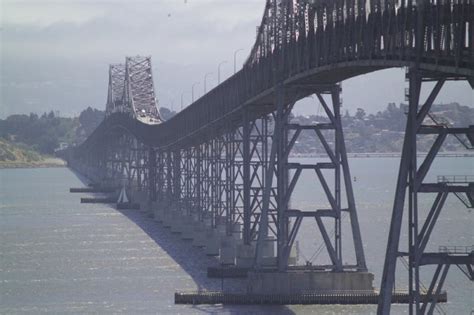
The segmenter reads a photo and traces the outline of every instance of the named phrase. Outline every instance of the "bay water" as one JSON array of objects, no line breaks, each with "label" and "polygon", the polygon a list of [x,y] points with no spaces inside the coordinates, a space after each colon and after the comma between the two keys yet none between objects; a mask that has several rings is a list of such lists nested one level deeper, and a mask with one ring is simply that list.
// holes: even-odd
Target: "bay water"
[{"label": "bay water", "polygon": [[[174,305],[174,291],[194,289],[220,290],[223,284],[226,290],[238,290],[245,285],[244,281],[210,279],[206,278],[206,266],[215,263],[215,259],[206,257],[202,251],[181,240],[140,211],[114,209],[111,205],[95,204],[79,204],[79,198],[85,195],[69,193],[69,188],[83,186],[80,176],[66,168],[34,169],[0,169],[0,314],[78,313],[185,314],[375,314],[377,308],[371,305],[291,306],[224,306],[220,305],[200,306]],[[350,163],[358,214],[368,268],[375,276],[374,286],[379,288],[391,215],[399,158],[351,158]],[[438,252],[438,246],[470,246],[474,244],[473,220],[474,212],[464,206],[453,194],[447,200],[426,250]],[[448,302],[435,312],[445,312],[449,314],[470,314],[474,308],[474,286],[456,266],[451,266],[444,288],[448,291]],[[292,209],[313,210],[327,206],[327,201],[314,173],[304,171],[291,200]],[[324,263],[328,258],[324,250],[319,250],[322,240],[314,221],[304,219],[298,239],[298,254],[300,263],[311,260],[313,264]],[[474,175],[474,162],[472,158],[446,158],[436,159],[426,181],[436,181],[436,175]],[[350,263],[354,260],[349,227],[349,220],[346,216],[343,221],[343,245],[345,262]],[[428,194],[420,196],[420,217],[422,221],[435,196]],[[406,271],[400,262],[397,266],[397,289],[406,288]],[[407,314],[407,305],[392,305],[392,314]],[[401,249],[406,248],[407,230],[405,223],[401,237]],[[433,268],[427,267],[422,274],[426,287]],[[312,158],[298,158],[297,162],[306,163],[313,162]]]}]

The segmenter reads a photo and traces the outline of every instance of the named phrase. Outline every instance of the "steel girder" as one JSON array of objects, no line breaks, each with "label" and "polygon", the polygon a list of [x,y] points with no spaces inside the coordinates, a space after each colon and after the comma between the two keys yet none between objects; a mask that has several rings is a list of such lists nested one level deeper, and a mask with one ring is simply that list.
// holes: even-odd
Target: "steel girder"
[{"label": "steel girder", "polygon": [[158,112],[156,98],[154,88],[152,72],[151,57],[134,56],[136,57],[126,57],[125,68],[125,82],[123,98],[124,108],[127,111],[131,111],[135,118],[153,118],[161,121],[160,116]]},{"label": "steel girder", "polygon": [[[277,111],[268,116],[247,108],[242,112],[240,124],[231,123],[229,128],[215,134],[202,134],[204,141],[160,148],[152,148],[145,145],[132,135],[125,132],[112,133],[107,145],[101,148],[107,152],[106,168],[110,169],[107,174],[113,178],[127,179],[127,186],[137,190],[148,192],[149,199],[165,204],[166,211],[175,211],[182,215],[193,216],[199,220],[210,219],[212,226],[224,225],[228,235],[239,232],[242,225],[242,238],[245,244],[250,245],[256,242],[257,248],[255,261],[257,269],[260,265],[263,242],[272,242],[277,251],[278,270],[287,270],[289,255],[303,218],[312,217],[319,228],[332,264],[324,266],[329,270],[340,271],[351,269],[366,270],[365,261],[344,143],[339,106],[340,87],[336,85],[321,85],[317,86],[294,87],[290,94],[295,97],[289,106],[285,106],[285,92],[282,87],[276,95]],[[330,205],[330,209],[317,209],[311,213],[289,208],[290,198],[302,172],[309,170],[315,172]],[[311,128],[322,144],[330,162],[305,165],[287,162],[293,147],[301,131]],[[289,123],[288,119],[294,104],[300,96],[315,93],[331,122],[314,126],[301,126]],[[349,214],[357,262],[351,265],[343,265],[341,216],[343,212]],[[334,220],[334,240],[331,239],[323,220]],[[325,177],[328,171],[333,172],[335,186],[330,188]],[[334,145],[328,144],[326,131],[331,131]],[[325,102],[324,95],[331,96],[332,108]],[[344,183],[346,198],[341,195],[341,188]],[[344,199],[348,207],[341,206]]]},{"label": "steel girder", "polygon": [[156,124],[161,122],[160,115],[157,106],[152,71],[151,57],[134,56],[136,57],[126,57],[125,64],[111,64],[109,67],[109,76],[108,93],[106,107],[106,117],[117,112],[127,113],[134,118],[149,124]]},{"label": "steel girder", "polygon": [[[289,123],[289,116],[298,97],[286,108],[283,102],[285,90],[281,86],[276,94],[277,111],[273,115],[275,121],[267,171],[266,173],[258,238],[256,258],[256,267],[261,269],[265,244],[268,240],[270,230],[275,231],[277,246],[277,268],[281,271],[287,270],[290,251],[297,237],[301,223],[304,218],[313,218],[316,222],[332,264],[323,266],[329,270],[338,271],[353,269],[363,271],[367,270],[358,221],[342,129],[340,110],[340,85],[306,87],[301,93],[306,93],[309,88],[316,94],[329,119],[329,123],[305,126]],[[290,208],[290,200],[293,192],[303,171],[314,171],[330,205],[330,209],[316,209],[312,211],[304,211]],[[288,159],[297,140],[303,130],[314,130],[330,161],[313,164],[289,163]],[[356,257],[355,265],[343,265],[342,234],[341,221],[343,212],[348,213],[351,224],[353,244]],[[334,240],[333,242],[322,219],[334,219]],[[334,182],[334,189],[329,188],[324,171],[333,170]],[[332,131],[334,146],[330,145],[322,131]],[[341,183],[345,186],[347,208],[342,206]],[[326,102],[323,95],[330,95],[332,103],[332,109]],[[274,198],[276,212],[270,211],[272,194]],[[276,183],[276,191],[272,193],[272,183]]]},{"label": "steel girder", "polygon": [[[130,182],[156,193],[158,200],[167,201],[171,212],[180,208],[183,200],[188,204],[196,206],[196,213],[211,215],[214,225],[224,219],[230,232],[234,222],[243,222],[245,242],[253,241],[256,235],[268,236],[273,232],[277,238],[278,267],[285,270],[285,261],[303,215],[290,211],[287,207],[294,177],[289,177],[289,171],[293,166],[295,173],[307,168],[287,163],[288,142],[292,141],[285,120],[298,93],[291,90],[293,86],[333,84],[347,78],[384,68],[416,65],[418,69],[437,71],[440,78],[457,77],[468,78],[472,83],[474,59],[474,37],[465,35],[474,33],[471,0],[452,1],[402,1],[398,6],[382,1],[351,0],[322,2],[302,1],[268,0],[255,45],[243,69],[194,103],[170,121],[157,126],[142,124],[126,115],[111,115],[78,150],[82,158],[81,167],[89,175],[99,179],[110,175],[97,171],[107,165],[112,165],[111,175],[126,175]],[[393,284],[400,226],[407,179],[414,183],[416,162],[412,162],[414,137],[412,122],[416,113],[413,96],[417,94],[417,79],[411,85],[409,121],[397,188],[383,277],[380,312],[385,313],[390,309],[390,294]],[[266,146],[271,148],[261,162],[260,181],[251,184],[252,164],[249,122],[272,113],[275,121],[274,139]],[[147,157],[147,153],[131,153],[125,149],[100,150],[104,141],[103,134],[117,125],[126,129],[142,144],[141,150],[149,153],[152,146],[156,155],[153,163]],[[341,270],[340,213],[344,211],[338,202],[341,196],[336,190],[327,194],[332,211],[318,213],[330,216],[335,222],[335,241],[330,240],[327,233],[322,232],[332,261],[331,269]],[[334,123],[336,138],[331,169],[339,186],[349,173],[343,145],[342,134]],[[423,255],[419,253],[410,252],[409,257],[421,257],[420,263],[410,263],[412,277],[413,297],[412,305],[418,305],[417,268],[428,261],[445,263],[453,260]],[[419,191],[438,191],[442,185],[422,185],[409,192],[413,205],[409,205],[410,220],[416,221],[416,195]],[[357,268],[364,269],[363,252],[359,250],[358,226],[351,225],[357,257]],[[150,100],[150,95],[142,95],[139,88],[148,86],[147,69],[138,76],[137,100]],[[124,92],[128,104],[133,101],[132,80],[129,76],[129,90]],[[416,245],[418,234],[416,228],[412,228],[410,242]],[[219,161],[218,152],[224,146],[225,161]],[[226,145],[211,145],[212,139],[221,139]],[[153,173],[151,169],[154,162],[163,172]],[[350,205],[350,192],[347,197],[349,213],[356,213]],[[308,167],[318,173],[322,165]],[[222,188],[218,176],[225,172]],[[315,213],[316,222],[320,230],[324,230]],[[104,162],[106,156],[112,156],[112,162]],[[240,177],[246,183],[239,189]],[[357,222],[357,217],[351,215],[351,222]],[[239,150],[245,152],[239,161]],[[322,184],[325,178],[317,174]],[[444,269],[438,272],[443,279]],[[238,145],[239,137],[245,139]],[[440,206],[444,196],[440,195]]]},{"label": "steel girder", "polygon": [[125,64],[111,64],[109,67],[109,75],[108,94],[106,106],[106,116],[108,116],[123,106],[123,100],[125,77]]},{"label": "steel girder", "polygon": [[230,216],[229,224],[233,224],[238,223],[242,224],[242,237],[245,244],[249,245],[251,242],[256,240],[259,220],[261,215],[263,191],[265,184],[265,174],[268,168],[268,150],[269,128],[268,124],[269,117],[265,116],[257,119],[251,119],[249,113],[250,109],[246,109],[242,116],[242,127],[238,128],[234,131],[226,134],[227,146],[226,153],[227,169],[226,176],[228,200],[228,209]]},{"label": "steel girder", "polygon": [[240,231],[238,224],[243,226],[243,233],[244,242],[248,244],[256,239],[261,206],[262,190],[264,182],[263,175],[267,169],[267,161],[268,117],[264,117],[248,122],[248,127],[242,127],[227,131],[217,138],[211,138],[203,143],[185,148],[170,148],[166,150],[154,149],[157,171],[153,173],[158,177],[149,181],[157,183],[155,190],[158,201],[172,200],[170,208],[183,214],[193,216],[199,220],[210,219],[213,227],[226,224],[226,232],[230,234]]},{"label": "steel girder", "polygon": [[[426,248],[434,227],[449,193],[468,193],[474,189],[474,184],[467,181],[460,183],[452,183],[448,181],[442,181],[435,183],[424,183],[425,178],[436,156],[448,134],[469,134],[469,128],[455,128],[451,130],[445,125],[425,126],[424,122],[435,99],[447,78],[441,74],[421,71],[413,67],[406,75],[409,82],[409,103],[405,136],[399,170],[385,259],[381,285],[381,296],[378,307],[378,314],[389,314],[395,281],[397,259],[401,258],[408,270],[408,288],[410,296],[409,307],[409,314],[433,314],[440,293],[450,265],[455,264],[461,266],[465,266],[466,270],[472,270],[474,265],[474,255],[472,251],[460,254],[447,252],[437,253],[427,252]],[[421,134],[431,134],[437,136],[431,148],[421,164],[417,163],[417,137]],[[424,222],[420,221],[420,209],[418,199],[420,193],[435,193],[436,196]],[[402,251],[399,244],[404,209],[408,209],[408,250]],[[421,266],[435,265],[436,269],[428,287],[424,289],[420,276]],[[424,104],[419,108],[421,87],[423,81],[436,81],[435,85]],[[425,300],[421,298],[421,291],[426,289],[428,296]],[[465,272],[472,280],[472,273]]]},{"label": "steel girder", "polygon": [[[453,55],[455,65],[462,63],[463,51],[466,47],[472,57],[474,50],[473,44],[462,40],[466,33],[471,34],[474,28],[472,23],[464,24],[473,18],[468,8],[473,5],[471,1],[426,1],[406,0],[395,4],[389,1],[345,0],[336,1],[290,0],[267,0],[263,17],[259,27],[255,44],[247,61],[247,65],[259,63],[269,56],[283,50],[293,50],[291,54],[287,54],[288,60],[286,71],[297,73],[300,69],[316,64],[331,62],[342,59],[376,58],[377,55],[382,55],[386,58],[404,58],[410,54],[416,59],[426,58],[435,59],[437,64],[448,55]],[[317,58],[311,58],[307,51],[314,51]]]},{"label": "steel girder", "polygon": [[[417,65],[421,69],[440,72],[447,76],[464,76],[474,83],[474,36],[466,36],[474,33],[474,24],[472,20],[473,4],[471,0],[419,1],[415,6],[413,1],[402,1],[398,6],[379,0],[368,2],[364,0],[318,1],[313,3],[306,1],[285,1],[267,0],[265,12],[254,47],[242,70],[199,99],[169,121],[154,127],[131,124],[130,129],[149,146],[164,147],[192,140],[199,141],[199,134],[205,131],[209,133],[229,121],[229,116],[239,116],[244,107],[259,107],[265,104],[271,104],[276,84],[281,83],[287,86],[297,84],[333,84],[355,76],[386,68]],[[102,128],[84,143],[85,148],[99,140]],[[275,108],[268,107],[266,114],[273,112]]]}]

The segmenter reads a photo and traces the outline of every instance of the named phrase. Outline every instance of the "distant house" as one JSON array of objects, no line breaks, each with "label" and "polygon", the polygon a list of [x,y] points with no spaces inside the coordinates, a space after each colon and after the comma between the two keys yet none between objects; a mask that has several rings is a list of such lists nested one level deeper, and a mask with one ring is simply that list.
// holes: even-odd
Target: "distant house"
[{"label": "distant house", "polygon": [[55,152],[63,150],[68,148],[68,143],[66,142],[60,142],[58,148],[57,148],[54,150]]}]

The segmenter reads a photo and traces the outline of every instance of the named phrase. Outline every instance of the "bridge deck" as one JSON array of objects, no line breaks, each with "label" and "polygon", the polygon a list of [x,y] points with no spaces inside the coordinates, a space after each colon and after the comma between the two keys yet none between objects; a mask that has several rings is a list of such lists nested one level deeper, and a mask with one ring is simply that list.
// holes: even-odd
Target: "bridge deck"
[{"label": "bridge deck", "polygon": [[[472,21],[473,3],[466,0],[449,3],[434,2],[422,10],[413,6],[411,2],[403,2],[399,8],[384,7],[380,4],[371,6],[365,12],[355,1],[325,2],[316,7],[302,2],[296,7],[273,8],[273,1],[268,1],[256,41],[249,58],[242,69],[189,106],[170,120],[160,125],[149,126],[134,119],[110,116],[86,142],[82,149],[100,142],[104,134],[115,128],[123,128],[149,146],[160,147],[201,143],[241,124],[244,109],[250,109],[250,118],[269,114],[275,110],[275,89],[285,87],[283,103],[288,104],[315,92],[315,86],[331,85],[353,77],[378,70],[396,67],[414,67],[430,73],[433,78],[442,77],[448,79],[467,79],[474,85],[474,25]],[[282,28],[282,32],[274,30],[275,24]]]}]

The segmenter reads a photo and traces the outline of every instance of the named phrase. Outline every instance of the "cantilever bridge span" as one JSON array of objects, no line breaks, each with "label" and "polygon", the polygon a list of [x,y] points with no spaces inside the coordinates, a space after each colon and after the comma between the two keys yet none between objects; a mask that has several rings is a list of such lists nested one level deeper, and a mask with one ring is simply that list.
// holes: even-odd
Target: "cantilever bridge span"
[{"label": "cantilever bridge span", "polygon": [[[125,179],[130,190],[157,219],[171,225],[170,220],[186,227],[197,246],[205,246],[207,254],[220,255],[221,262],[256,271],[271,269],[280,273],[298,269],[314,270],[314,266],[295,266],[294,243],[303,220],[312,220],[324,242],[328,258],[318,269],[343,274],[349,271],[368,276],[345,146],[340,113],[340,81],[386,68],[407,67],[409,111],[386,254],[378,313],[389,313],[397,258],[403,256],[408,258],[410,307],[416,314],[432,312],[449,266],[453,264],[462,266],[472,281],[473,254],[426,253],[425,248],[448,193],[454,193],[472,207],[474,184],[468,181],[457,183],[446,181],[425,184],[424,178],[447,135],[452,134],[470,150],[474,141],[474,127],[452,128],[430,116],[430,108],[446,80],[466,80],[474,86],[474,4],[471,0],[393,1],[342,0],[324,1],[267,0],[256,42],[243,68],[168,121],[162,121],[156,107],[150,58],[137,57],[127,58],[124,65],[111,65],[109,72],[109,86],[105,120],[84,143],[75,149],[69,164],[98,182],[119,183]],[[314,172],[327,198],[321,207],[308,212],[290,208],[290,199],[302,172]],[[300,134],[309,130],[318,138],[327,157],[326,161],[312,164],[291,163],[288,158]],[[296,101],[314,94],[327,115],[327,120],[304,126],[293,124],[289,118]],[[419,167],[416,161],[416,134],[436,135],[436,140],[427,157]],[[437,196],[425,222],[418,222],[417,197],[419,193],[433,193]],[[437,269],[428,292],[429,299],[421,299],[420,270],[423,265],[436,265]],[[409,242],[405,253],[399,247],[403,211],[408,208]],[[420,101],[421,85],[427,81],[435,81],[435,85],[426,101]],[[342,231],[342,219],[346,212],[350,222],[350,231]],[[351,235],[352,243],[342,246],[342,232]],[[354,252],[354,262],[347,263],[347,247]]]}]

